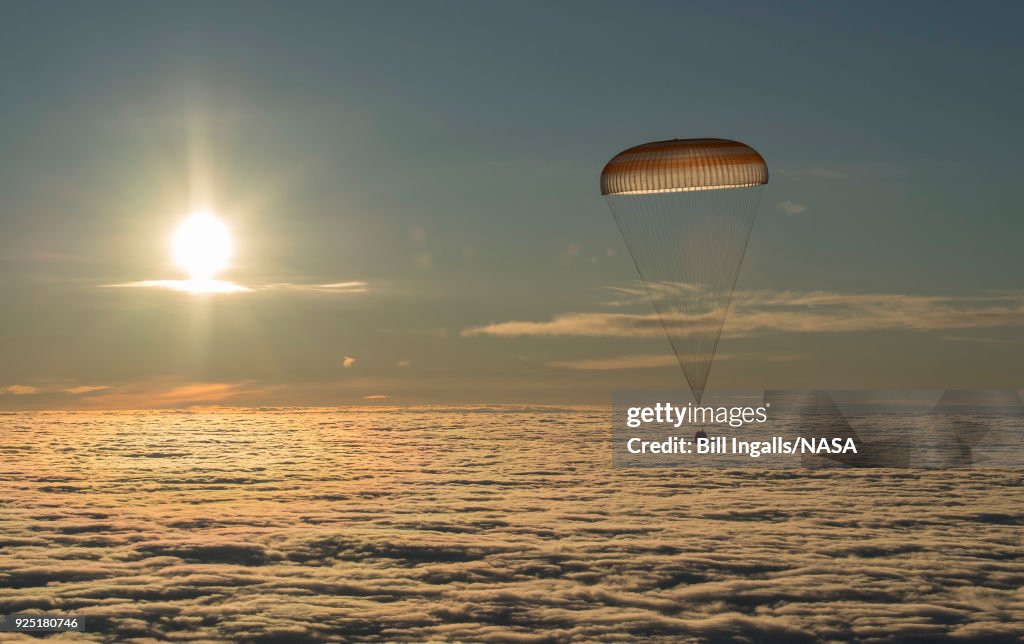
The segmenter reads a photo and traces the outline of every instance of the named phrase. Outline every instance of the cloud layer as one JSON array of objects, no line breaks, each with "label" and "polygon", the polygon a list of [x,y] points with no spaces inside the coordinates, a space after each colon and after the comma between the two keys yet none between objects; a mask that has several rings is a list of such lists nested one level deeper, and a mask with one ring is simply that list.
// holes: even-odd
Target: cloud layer
[{"label": "cloud layer", "polygon": [[[1024,326],[1024,293],[1010,293],[965,297],[886,294],[846,294],[823,291],[805,292],[735,291],[723,332],[723,337],[746,337],[775,333],[828,333],[901,330],[926,331],[999,328]],[[663,337],[663,325],[655,313],[574,312],[559,315],[548,321],[517,321],[499,322],[463,330],[463,336],[581,336],[604,337]],[[689,324],[694,330],[713,326],[719,317],[713,312],[702,315],[675,314],[674,319]],[[635,299],[647,296],[641,289],[614,289],[617,293]],[[666,287],[656,284],[652,291],[655,297],[663,297]],[[624,305],[630,301],[617,300],[613,304]]]},{"label": "cloud layer", "polygon": [[85,615],[93,641],[170,640],[297,642],[372,640],[552,641],[693,640],[775,641],[956,639],[1009,642],[1024,636],[1024,550],[1020,541],[1024,479],[1020,471],[775,471],[614,470],[608,464],[607,409],[482,408],[471,409],[128,413],[22,413],[5,415],[4,470],[0,477],[0,613],[39,610]]}]

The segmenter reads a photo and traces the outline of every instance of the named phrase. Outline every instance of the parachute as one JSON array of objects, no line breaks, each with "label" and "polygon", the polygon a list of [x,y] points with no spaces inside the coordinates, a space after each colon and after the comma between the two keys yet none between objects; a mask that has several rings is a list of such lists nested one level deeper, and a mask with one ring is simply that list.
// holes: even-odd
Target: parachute
[{"label": "parachute", "polygon": [[619,153],[609,161],[601,173],[601,192],[605,197],[697,402],[703,395],[761,197],[762,188],[768,181],[768,169],[761,155],[745,144],[725,139],[680,139],[642,144]]}]

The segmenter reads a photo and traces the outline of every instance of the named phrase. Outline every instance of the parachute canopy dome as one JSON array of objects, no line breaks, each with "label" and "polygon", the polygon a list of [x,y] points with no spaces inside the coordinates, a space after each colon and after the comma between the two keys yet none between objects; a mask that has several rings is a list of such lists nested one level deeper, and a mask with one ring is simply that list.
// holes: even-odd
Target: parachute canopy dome
[{"label": "parachute canopy dome", "polygon": [[724,139],[676,139],[643,144],[622,151],[608,162],[601,174],[601,194],[608,195],[646,194],[751,187],[766,184],[768,180],[768,170],[764,160],[758,152],[743,143]]}]

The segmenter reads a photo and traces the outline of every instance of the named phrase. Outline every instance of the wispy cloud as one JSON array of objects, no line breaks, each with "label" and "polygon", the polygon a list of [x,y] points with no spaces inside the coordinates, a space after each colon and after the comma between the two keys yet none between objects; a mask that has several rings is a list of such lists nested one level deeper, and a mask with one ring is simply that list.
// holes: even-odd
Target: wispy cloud
[{"label": "wispy cloud", "polygon": [[338,282],[314,284],[290,283],[275,283],[262,286],[256,288],[260,290],[280,290],[305,291],[344,294],[366,293],[369,289],[368,284],[363,281],[347,281],[345,282]]},{"label": "wispy cloud", "polygon": [[602,337],[634,337],[638,336],[657,337],[664,333],[661,323],[656,315],[596,313],[567,313],[556,317],[549,321],[534,322],[530,321],[512,321],[495,323],[463,330],[461,334],[466,337],[487,335],[512,337],[519,336],[579,336]]},{"label": "wispy cloud", "polygon": [[[728,337],[745,337],[775,333],[831,333],[896,330],[929,331],[963,329],[1006,328],[1024,326],[1024,293],[1015,293],[961,297],[890,294],[848,294],[824,291],[802,292],[737,291],[722,335]],[[499,322],[463,330],[462,336],[505,336],[660,337],[663,333],[661,321],[655,313],[640,314],[595,312],[571,312],[543,321],[517,321]],[[670,321],[695,331],[705,330],[702,326],[715,324],[716,312],[711,311],[701,315],[677,313],[670,316]],[[617,289],[631,297],[638,295],[637,290]]]},{"label": "wispy cloud", "polygon": [[16,384],[0,388],[0,394],[21,395],[30,395],[40,393],[40,389],[34,386],[20,385]]},{"label": "wispy cloud", "polygon": [[218,280],[146,280],[140,281],[101,285],[101,288],[140,288],[166,290],[197,294],[226,294],[252,292],[251,288],[228,281]]},{"label": "wispy cloud", "polygon": [[367,395],[362,397],[364,398],[363,399],[371,400],[382,399],[387,399],[390,397],[387,395]]},{"label": "wispy cloud", "polygon": [[62,392],[74,395],[82,395],[110,389],[110,386],[90,386],[84,385],[82,386],[77,386],[63,389]]},{"label": "wispy cloud", "polygon": [[100,285],[101,288],[138,288],[166,290],[196,294],[227,294],[272,291],[298,291],[343,294],[352,294],[365,293],[370,289],[365,281],[353,281],[309,284],[286,282],[246,285],[220,280],[144,280],[130,282]]},{"label": "wispy cloud", "polygon": [[779,204],[778,203],[778,208],[784,212],[793,215],[800,214],[806,211],[808,206],[788,200]]},{"label": "wispy cloud", "polygon": [[985,337],[969,336],[941,335],[940,338],[945,340],[961,342],[992,344],[1017,344],[1017,341],[1008,339]]},{"label": "wispy cloud", "polygon": [[626,286],[619,286],[603,287],[599,290],[612,293],[613,299],[602,301],[601,305],[615,307],[623,307],[633,305],[646,305],[652,298],[658,301],[674,298],[682,298],[689,297],[699,292],[700,288],[697,284],[662,281],[652,281],[647,283],[639,282]]},{"label": "wispy cloud", "polygon": [[[618,356],[606,358],[551,361],[545,364],[553,367],[577,370],[615,370],[675,367],[679,364],[676,356],[670,353],[661,354],[643,354]],[[715,357],[716,361],[731,360],[741,360],[775,362],[784,362],[802,360],[811,358],[812,354],[770,354],[748,353],[733,353],[731,354],[720,354]]]},{"label": "wispy cloud", "polygon": [[81,398],[81,402],[75,405],[82,405],[91,409],[150,409],[173,408],[229,404],[237,400],[244,399],[250,403],[271,391],[272,387],[262,386],[249,382],[196,382],[186,383],[148,382],[135,385],[106,387],[92,395]]}]

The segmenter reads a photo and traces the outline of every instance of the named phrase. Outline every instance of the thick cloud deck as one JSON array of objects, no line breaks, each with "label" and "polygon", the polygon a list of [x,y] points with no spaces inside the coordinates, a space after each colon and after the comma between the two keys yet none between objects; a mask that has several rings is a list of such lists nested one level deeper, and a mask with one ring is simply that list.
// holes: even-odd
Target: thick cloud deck
[{"label": "thick cloud deck", "polygon": [[1024,638],[1024,550],[1021,543],[1024,472],[1009,470],[914,472],[885,470],[778,472],[613,469],[609,464],[607,409],[472,409],[407,411],[300,411],[5,414],[0,483],[0,613],[37,610],[84,615],[93,631],[77,638],[119,642],[134,639],[292,642],[352,640],[522,640],[723,639],[769,640],[958,638],[997,641]]}]

